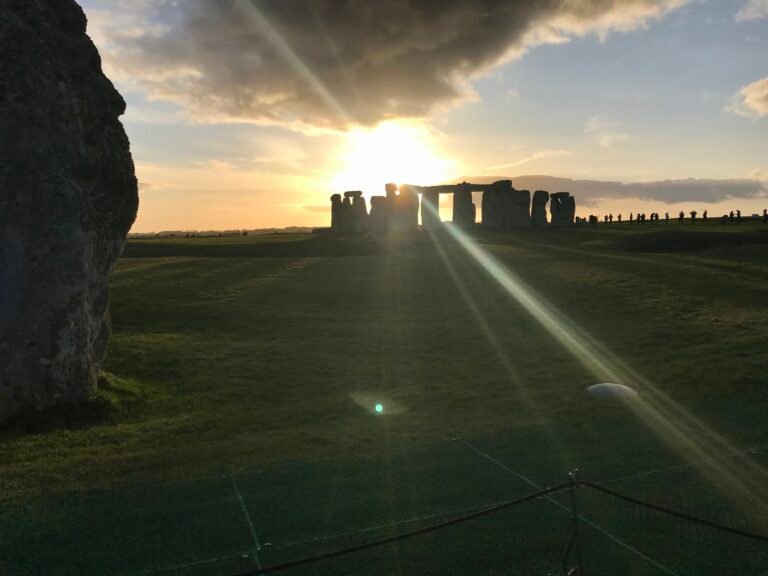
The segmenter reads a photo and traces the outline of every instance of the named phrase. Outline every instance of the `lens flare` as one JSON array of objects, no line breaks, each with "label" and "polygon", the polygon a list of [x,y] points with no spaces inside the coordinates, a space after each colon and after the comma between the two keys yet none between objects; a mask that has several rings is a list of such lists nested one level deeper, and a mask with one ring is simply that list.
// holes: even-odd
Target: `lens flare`
[{"label": "lens flare", "polygon": [[[640,394],[624,402],[625,406],[653,431],[660,439],[674,450],[687,462],[706,460],[711,461],[711,471],[707,479],[744,510],[753,513],[768,513],[768,473],[743,452],[733,459],[718,459],[723,454],[741,452],[724,438],[665,394],[649,380],[637,372],[524,283],[522,279],[474,241],[465,231],[447,224],[444,229],[452,239],[477,262],[479,266],[513,298],[564,348],[586,368],[599,381],[620,383],[635,389]],[[428,209],[435,210],[430,205],[422,203]]]}]

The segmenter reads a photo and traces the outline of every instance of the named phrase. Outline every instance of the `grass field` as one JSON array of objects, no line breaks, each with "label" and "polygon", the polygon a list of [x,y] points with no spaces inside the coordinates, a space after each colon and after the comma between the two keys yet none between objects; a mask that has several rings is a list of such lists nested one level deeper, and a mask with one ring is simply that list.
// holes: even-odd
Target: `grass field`
[{"label": "grass field", "polygon": [[[768,484],[747,494],[726,473],[752,488],[768,465],[768,229],[758,222],[727,226],[664,224],[472,234],[471,240],[447,234],[382,245],[367,239],[314,236],[138,240],[129,242],[111,285],[113,334],[100,394],[86,407],[23,420],[0,435],[0,574],[229,574],[393,534],[562,482],[575,467],[586,480],[615,480],[616,489],[736,526],[768,532],[757,501],[768,496]],[[557,571],[570,532],[567,494],[413,540],[291,572],[295,574],[544,574]],[[696,528],[584,492],[582,542],[589,574],[768,574],[768,546]],[[701,419],[666,423],[622,404],[589,396],[584,388],[601,380],[601,371],[585,354],[582,342],[638,379],[641,396],[656,406],[674,406]]]}]

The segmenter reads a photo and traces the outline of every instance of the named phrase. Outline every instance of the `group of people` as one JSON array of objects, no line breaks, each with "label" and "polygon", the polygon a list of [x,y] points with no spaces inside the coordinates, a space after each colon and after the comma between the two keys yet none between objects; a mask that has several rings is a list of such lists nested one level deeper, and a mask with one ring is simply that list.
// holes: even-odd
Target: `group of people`
[{"label": "group of people", "polygon": [[[628,223],[632,224],[636,223],[645,225],[646,221],[657,224],[660,220],[660,214],[655,212],[648,215],[644,213],[629,213]],[[740,224],[742,221],[742,215],[740,210],[736,210],[724,215],[720,219],[721,223],[735,223]],[[589,215],[588,218],[577,217],[576,222],[581,223],[597,225],[601,219],[596,215]],[[610,224],[614,222],[614,214],[603,215],[603,223]],[[692,210],[689,214],[690,220],[692,224],[697,223],[698,211]],[[762,221],[764,224],[768,223],[768,209],[764,209],[762,213]],[[685,219],[685,213],[681,210],[678,215],[678,223],[682,224]],[[708,210],[704,210],[702,214],[702,222],[709,222]],[[670,215],[667,211],[664,216],[664,220],[667,225],[670,221]],[[622,223],[623,217],[620,212],[616,218],[617,223]]]}]

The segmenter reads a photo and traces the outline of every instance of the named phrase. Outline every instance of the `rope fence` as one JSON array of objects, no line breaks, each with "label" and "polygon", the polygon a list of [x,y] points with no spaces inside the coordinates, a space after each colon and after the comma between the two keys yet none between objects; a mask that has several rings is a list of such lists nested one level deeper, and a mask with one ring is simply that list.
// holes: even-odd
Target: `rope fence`
[{"label": "rope fence", "polygon": [[[578,488],[586,488],[625,502],[698,525],[768,544],[768,536],[736,528],[678,511],[624,494],[608,488],[601,484],[579,480],[575,473],[571,473],[566,482],[534,492],[520,498],[507,501],[441,522],[392,536],[284,563],[240,573],[236,576],[253,576],[274,573],[327,560],[386,545],[436,531],[500,512],[518,505],[568,490],[571,497],[572,523],[571,535],[563,559],[563,575],[568,576],[584,576],[578,542],[578,533],[579,521],[584,519],[578,512],[576,494]],[[568,569],[567,562],[571,552],[575,552],[578,568]]]}]

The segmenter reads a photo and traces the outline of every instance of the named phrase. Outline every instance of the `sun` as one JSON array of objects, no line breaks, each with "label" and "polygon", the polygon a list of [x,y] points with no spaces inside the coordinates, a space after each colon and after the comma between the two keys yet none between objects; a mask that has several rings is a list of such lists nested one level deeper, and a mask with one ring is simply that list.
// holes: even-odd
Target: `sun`
[{"label": "sun", "polygon": [[356,130],[349,133],[340,153],[340,168],[333,179],[331,184],[334,191],[362,190],[366,196],[384,194],[384,185],[389,182],[423,185],[439,184],[451,177],[456,163],[439,155],[435,136],[426,128],[420,125],[395,122],[385,122],[370,130]]}]

